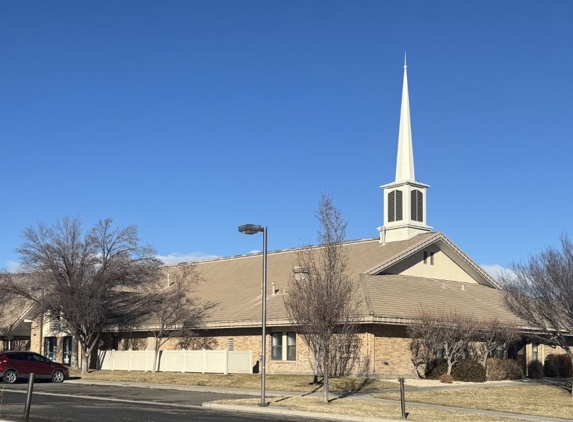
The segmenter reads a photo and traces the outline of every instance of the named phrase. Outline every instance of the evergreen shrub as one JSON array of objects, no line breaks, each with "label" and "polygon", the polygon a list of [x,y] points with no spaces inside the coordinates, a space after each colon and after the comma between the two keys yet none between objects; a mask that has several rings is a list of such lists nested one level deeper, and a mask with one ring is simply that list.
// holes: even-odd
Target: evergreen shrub
[{"label": "evergreen shrub", "polygon": [[438,380],[441,376],[447,373],[447,362],[443,360],[435,360],[427,364],[426,373],[426,379],[434,380]]},{"label": "evergreen shrub", "polygon": [[540,379],[543,377],[544,373],[544,369],[543,365],[540,361],[536,360],[531,362],[530,362],[528,366],[528,377],[534,379]]},{"label": "evergreen shrub", "polygon": [[470,359],[461,359],[454,365],[451,374],[455,380],[459,381],[472,382],[486,382],[486,371],[482,364],[474,360]]},{"label": "evergreen shrub", "polygon": [[544,366],[544,370],[545,376],[550,377],[557,377],[568,378],[573,376],[573,369],[570,357],[566,354],[551,354],[546,357]]}]

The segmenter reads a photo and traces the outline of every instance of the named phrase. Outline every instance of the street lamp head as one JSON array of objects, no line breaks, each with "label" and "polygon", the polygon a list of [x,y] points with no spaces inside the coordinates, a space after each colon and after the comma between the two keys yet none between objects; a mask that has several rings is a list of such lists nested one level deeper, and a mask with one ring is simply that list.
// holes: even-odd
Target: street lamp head
[{"label": "street lamp head", "polygon": [[238,230],[240,233],[250,235],[255,234],[259,232],[263,232],[264,228],[263,227],[259,225],[250,224],[247,224],[239,226]]}]

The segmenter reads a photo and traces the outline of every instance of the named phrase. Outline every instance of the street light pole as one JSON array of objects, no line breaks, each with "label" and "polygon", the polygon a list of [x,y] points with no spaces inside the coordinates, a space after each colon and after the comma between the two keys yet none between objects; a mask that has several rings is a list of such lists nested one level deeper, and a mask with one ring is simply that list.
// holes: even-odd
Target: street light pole
[{"label": "street light pole", "polygon": [[260,362],[261,380],[261,401],[258,406],[269,406],[265,399],[266,383],[266,330],[267,298],[267,228],[259,225],[247,224],[245,225],[239,226],[238,231],[244,234],[251,235],[259,232],[263,232],[263,270],[262,293],[262,353]]}]

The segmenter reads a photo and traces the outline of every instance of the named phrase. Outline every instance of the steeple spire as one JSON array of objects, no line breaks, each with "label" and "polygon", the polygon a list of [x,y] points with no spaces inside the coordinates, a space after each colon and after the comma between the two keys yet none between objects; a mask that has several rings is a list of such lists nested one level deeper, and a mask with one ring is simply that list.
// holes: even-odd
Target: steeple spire
[{"label": "steeple spire", "polygon": [[384,191],[385,204],[384,213],[384,225],[379,227],[381,243],[406,240],[418,234],[431,231],[431,227],[426,224],[426,191],[429,186],[416,181],[415,177],[411,127],[406,57],[404,57],[404,72],[400,122],[399,129],[396,171],[396,177],[394,182],[381,186]]},{"label": "steeple spire", "polygon": [[409,97],[407,71],[406,56],[404,57],[404,70],[402,96],[401,110],[398,141],[398,146],[396,172],[395,181],[415,181],[414,162],[412,140],[412,135],[410,117]]}]

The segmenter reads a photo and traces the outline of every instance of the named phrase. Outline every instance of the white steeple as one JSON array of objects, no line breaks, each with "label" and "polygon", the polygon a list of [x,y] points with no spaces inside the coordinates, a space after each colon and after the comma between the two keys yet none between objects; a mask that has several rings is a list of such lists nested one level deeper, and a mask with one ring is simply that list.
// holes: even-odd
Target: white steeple
[{"label": "white steeple", "polygon": [[417,234],[430,231],[431,227],[426,225],[426,191],[429,186],[416,181],[415,177],[412,136],[410,116],[409,97],[406,59],[405,57],[402,97],[399,131],[395,181],[389,184],[381,186],[384,192],[385,203],[384,212],[384,226],[377,228],[380,232],[380,242],[382,243],[409,239]]},{"label": "white steeple", "polygon": [[402,97],[401,110],[399,131],[398,144],[396,175],[396,181],[415,181],[414,164],[412,141],[412,135],[410,118],[409,95],[408,88],[407,69],[406,58],[405,56]]}]

